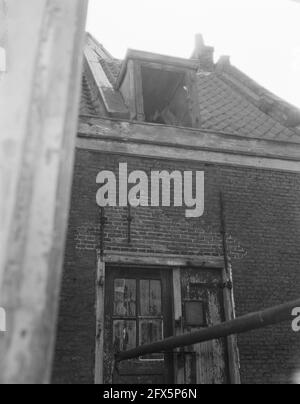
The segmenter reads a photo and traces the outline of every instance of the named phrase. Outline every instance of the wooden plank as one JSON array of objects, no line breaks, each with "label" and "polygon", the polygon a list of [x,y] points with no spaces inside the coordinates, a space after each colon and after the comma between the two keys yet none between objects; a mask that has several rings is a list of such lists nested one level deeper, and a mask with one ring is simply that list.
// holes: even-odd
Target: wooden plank
[{"label": "wooden plank", "polygon": [[[221,230],[223,248],[224,262],[224,267],[222,275],[223,279],[223,283],[226,285],[231,285],[231,288],[227,287],[223,290],[223,294],[225,313],[225,319],[227,322],[235,319],[235,304],[233,288],[233,273],[230,255],[229,252],[227,236],[228,234],[227,230],[226,213],[226,199],[222,191],[220,194],[220,208]],[[233,335],[227,338],[227,343],[229,362],[229,371],[231,384],[241,384],[240,371],[239,354],[237,342],[237,336]]]},{"label": "wooden plank", "polygon": [[8,331],[0,339],[0,383],[25,384],[50,382],[61,274],[72,178],[76,125],[79,101],[83,43],[87,0],[28,0],[24,2],[11,0],[7,6],[9,24],[7,37],[8,65],[7,73],[0,83],[0,111],[5,111],[0,120],[1,190],[7,197],[0,217],[6,221],[0,238],[6,248],[0,263],[0,306],[6,307]]},{"label": "wooden plank", "polygon": [[92,39],[88,36],[84,50],[84,54],[85,58],[86,68],[92,81],[93,85],[96,89],[97,97],[102,100],[105,106],[107,112],[111,117],[122,118],[128,118],[129,115],[125,105],[120,94],[114,90],[112,85],[108,79],[99,61],[99,57],[95,48],[95,44],[92,44]]},{"label": "wooden plank", "polygon": [[95,384],[103,384],[104,380],[104,365],[103,367],[104,359],[104,323],[105,289],[105,263],[102,258],[98,251],[97,258],[97,271],[96,294],[96,320],[97,324],[96,329],[96,340],[95,363]]},{"label": "wooden plank", "polygon": [[87,137],[85,138],[81,136],[77,140],[77,147],[80,149],[93,151],[111,155],[112,154],[124,156],[134,156],[155,159],[160,159],[166,161],[185,161],[216,164],[232,166],[244,167],[292,172],[300,173],[300,161],[296,161],[284,159],[254,156],[250,156],[239,154],[232,154],[229,152],[219,152],[188,149],[182,147],[154,144],[136,143],[129,141],[112,141]]},{"label": "wooden plank", "polygon": [[186,68],[184,67],[179,67],[175,65],[169,65],[161,63],[155,62],[157,63],[151,62],[145,62],[139,61],[139,62],[143,68],[144,67],[166,72],[186,73]]},{"label": "wooden plank", "polygon": [[121,85],[125,76],[127,68],[127,64],[132,60],[136,60],[145,62],[150,63],[156,63],[165,65],[169,65],[183,68],[197,70],[199,66],[199,60],[191,60],[163,55],[156,54],[148,52],[140,51],[129,49],[128,51],[119,76],[116,85],[117,90]]},{"label": "wooden plank", "polygon": [[162,306],[161,281],[159,280],[140,280],[140,287],[141,301],[140,306],[141,312],[141,316],[149,316],[156,317],[161,315],[162,311]]},{"label": "wooden plank", "polygon": [[126,264],[147,265],[168,267],[172,267],[199,266],[205,268],[210,268],[214,269],[218,268],[222,269],[224,261],[222,257],[202,256],[191,256],[155,254],[130,253],[116,252],[107,252],[104,257],[106,263],[117,264]]},{"label": "wooden plank", "polygon": [[[181,268],[176,266],[173,270],[173,286],[174,308],[175,336],[183,334],[182,321],[183,321],[182,314],[182,307],[181,284]],[[180,385],[185,384],[185,357],[180,358],[180,350],[176,348],[175,352],[179,353],[175,357],[174,363],[175,377],[174,379],[176,384]]]},{"label": "wooden plank", "polygon": [[89,46],[86,46],[84,50],[84,54],[86,58],[89,67],[92,73],[96,83],[99,89],[103,87],[113,88],[105,73],[99,61],[99,58],[92,49],[91,50]]},{"label": "wooden plank", "polygon": [[[174,305],[174,321],[177,322],[181,322],[182,320],[182,311],[181,284],[181,269],[179,268],[174,268],[173,271],[173,285]],[[178,328],[180,332],[181,333],[182,333],[182,329],[181,324]]]},{"label": "wooden plank", "polygon": [[[123,94],[125,99],[126,105],[128,106],[130,113],[130,119],[133,120],[137,120],[137,110],[135,88],[135,66],[133,61],[129,61],[127,68],[128,70],[128,76],[126,80],[127,82],[127,92]],[[126,96],[127,94],[127,98],[125,98]]]},{"label": "wooden plank", "polygon": [[145,121],[144,106],[143,89],[142,82],[142,78],[141,65],[138,63],[134,63],[133,67],[134,71],[133,79],[134,85],[134,99],[136,106],[136,117],[137,121],[141,122]]},{"label": "wooden plank", "polygon": [[[220,288],[209,288],[209,284],[214,283],[219,284],[222,280],[222,271],[218,269],[214,271],[207,271],[202,268],[192,269],[188,268],[183,270],[182,279],[182,292],[183,301],[193,301],[202,302],[205,309],[205,321],[209,327],[224,321],[223,314],[223,297]],[[226,351],[226,340],[215,340],[206,342],[202,344],[196,344],[192,347],[196,354],[196,372],[197,376],[196,381],[197,384],[227,384],[228,380],[227,371],[228,367]],[[185,315],[184,329],[184,333],[195,332],[205,328],[205,326],[189,326]],[[187,368],[191,366],[192,362],[190,361],[185,363]],[[187,346],[186,350],[191,350]]]},{"label": "wooden plank", "polygon": [[[241,384],[240,371],[239,353],[237,339],[236,334],[231,336],[227,337],[227,343],[229,362],[229,366],[230,380],[231,384]],[[226,287],[223,292],[224,296],[225,319],[227,322],[235,319],[235,307],[233,291]],[[228,276],[225,270],[223,270],[223,282],[226,283],[228,282]],[[232,278],[232,268],[230,263],[229,266],[229,279],[232,283],[233,276]]]},{"label": "wooden plank", "polygon": [[187,59],[183,58],[164,55],[143,51],[130,49],[129,49],[126,56],[127,59],[142,60],[148,62],[158,63],[182,67],[195,70],[199,69],[199,61],[195,59]]},{"label": "wooden plank", "polygon": [[199,94],[198,81],[197,83],[196,75],[191,72],[187,72],[189,73],[186,73],[186,79],[188,91],[189,105],[192,122],[192,127],[195,128],[201,128],[201,118],[199,106],[200,105]]},{"label": "wooden plank", "polygon": [[79,127],[79,136],[100,139],[108,139],[121,142],[130,142],[138,144],[149,144],[158,145],[166,147],[177,147],[178,149],[200,151],[209,151],[247,157],[261,157],[295,161],[300,162],[300,136],[299,143],[294,143],[270,140],[257,139],[249,137],[235,135],[198,129],[176,127],[146,123],[137,123],[123,122],[105,119],[92,118],[90,119],[81,117]]}]

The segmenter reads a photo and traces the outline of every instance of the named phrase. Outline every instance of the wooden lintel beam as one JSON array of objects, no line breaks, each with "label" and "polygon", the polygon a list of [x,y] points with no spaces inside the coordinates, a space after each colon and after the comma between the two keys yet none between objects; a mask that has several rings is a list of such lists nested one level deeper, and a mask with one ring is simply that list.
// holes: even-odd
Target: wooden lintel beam
[{"label": "wooden lintel beam", "polygon": [[[189,154],[213,153],[219,155],[219,157],[211,155],[212,162],[232,161],[234,165],[238,160],[242,160],[239,165],[248,165],[258,167],[272,168],[274,164],[271,160],[278,161],[278,169],[282,167],[281,161],[286,161],[288,166],[295,167],[299,166],[300,160],[300,143],[295,143],[262,139],[258,139],[196,129],[174,127],[162,125],[114,120],[86,117],[81,117],[78,130],[80,144],[81,139],[91,143],[107,141],[116,143],[137,146],[141,149],[141,146],[146,146],[158,147],[164,149],[177,149],[178,153],[184,157],[185,153],[190,160]],[[173,151],[169,153],[173,155]]]}]

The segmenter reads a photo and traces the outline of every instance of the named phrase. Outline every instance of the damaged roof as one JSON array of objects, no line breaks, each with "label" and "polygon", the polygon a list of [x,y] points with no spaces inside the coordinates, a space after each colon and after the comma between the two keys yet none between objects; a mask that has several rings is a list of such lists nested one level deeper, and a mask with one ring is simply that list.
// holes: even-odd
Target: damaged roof
[{"label": "damaged roof", "polygon": [[[198,35],[196,48],[192,60],[198,59],[199,67],[197,73],[197,81],[201,122],[202,129],[248,137],[300,143],[300,110],[276,96],[258,84],[231,64],[229,57],[223,57],[215,64],[213,60],[213,48],[205,45],[202,37]],[[110,53],[88,33],[84,53],[84,69],[82,85],[82,93],[80,115],[108,116],[128,119],[128,109],[121,94],[116,88],[117,79],[121,73],[122,67],[125,62],[114,58]]]}]

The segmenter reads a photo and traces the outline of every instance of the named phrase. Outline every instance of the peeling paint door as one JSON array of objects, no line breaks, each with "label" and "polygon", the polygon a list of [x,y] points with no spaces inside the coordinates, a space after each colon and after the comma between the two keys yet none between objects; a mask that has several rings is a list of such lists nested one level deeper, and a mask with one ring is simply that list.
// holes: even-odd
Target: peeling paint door
[{"label": "peeling paint door", "polygon": [[[223,287],[221,271],[210,269],[182,269],[181,274],[183,321],[182,327],[184,333],[195,331],[218,324],[225,321],[225,316],[223,300]],[[220,339],[188,347],[182,353],[183,359],[180,366],[184,367],[184,375],[185,383],[210,384],[229,384],[229,375],[227,345],[226,339]],[[183,370],[178,369],[179,372]]]},{"label": "peeling paint door", "polygon": [[125,361],[118,365],[118,369],[114,369],[114,353],[129,350],[138,346],[157,341],[172,335],[172,312],[170,280],[170,274],[168,270],[133,268],[122,268],[111,268],[107,270],[105,309],[104,368],[104,382],[108,384],[155,384],[172,383],[173,376],[172,355],[154,354],[128,361]]}]

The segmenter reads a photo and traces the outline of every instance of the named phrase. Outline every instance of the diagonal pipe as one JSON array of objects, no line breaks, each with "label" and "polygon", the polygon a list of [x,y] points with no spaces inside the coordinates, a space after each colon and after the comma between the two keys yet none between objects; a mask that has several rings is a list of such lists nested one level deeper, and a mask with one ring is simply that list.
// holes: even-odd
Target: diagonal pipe
[{"label": "diagonal pipe", "polygon": [[300,306],[300,299],[264,310],[246,315],[231,321],[226,322],[195,332],[174,337],[171,337],[161,341],[138,347],[134,349],[118,353],[115,358],[116,362],[137,358],[137,357],[151,354],[172,351],[173,349],[200,343],[216,339],[227,337],[231,335],[245,333],[254,330],[281,323],[287,321],[291,321],[294,319],[292,313],[293,309]]}]

